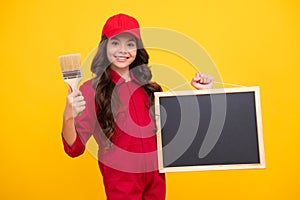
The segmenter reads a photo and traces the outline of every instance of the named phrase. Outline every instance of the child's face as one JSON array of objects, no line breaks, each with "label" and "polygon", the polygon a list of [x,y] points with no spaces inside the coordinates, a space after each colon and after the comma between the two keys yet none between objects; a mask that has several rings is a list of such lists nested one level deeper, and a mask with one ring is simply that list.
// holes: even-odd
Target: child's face
[{"label": "child's face", "polygon": [[110,67],[114,70],[122,74],[125,72],[128,72],[129,69],[129,65],[135,60],[137,52],[137,46],[136,41],[134,36],[128,33],[122,33],[108,40],[107,47],[107,57],[111,64]]}]

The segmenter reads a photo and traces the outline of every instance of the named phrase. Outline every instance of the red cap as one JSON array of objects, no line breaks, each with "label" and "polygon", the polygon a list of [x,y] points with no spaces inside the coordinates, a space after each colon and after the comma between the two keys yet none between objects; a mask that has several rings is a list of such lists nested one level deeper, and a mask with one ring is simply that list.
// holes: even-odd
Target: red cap
[{"label": "red cap", "polygon": [[130,33],[139,39],[141,38],[140,34],[139,25],[138,21],[134,18],[130,16],[123,14],[118,14],[109,18],[106,22],[103,28],[102,32],[102,36],[106,36],[107,38],[111,38],[123,32],[127,32]]}]

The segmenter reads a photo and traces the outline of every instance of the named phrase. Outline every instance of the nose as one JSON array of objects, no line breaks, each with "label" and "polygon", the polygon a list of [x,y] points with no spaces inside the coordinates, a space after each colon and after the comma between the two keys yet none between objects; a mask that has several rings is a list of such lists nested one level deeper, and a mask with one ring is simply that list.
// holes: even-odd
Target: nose
[{"label": "nose", "polygon": [[123,54],[128,53],[128,50],[125,44],[124,44],[120,45],[120,47],[119,52]]}]

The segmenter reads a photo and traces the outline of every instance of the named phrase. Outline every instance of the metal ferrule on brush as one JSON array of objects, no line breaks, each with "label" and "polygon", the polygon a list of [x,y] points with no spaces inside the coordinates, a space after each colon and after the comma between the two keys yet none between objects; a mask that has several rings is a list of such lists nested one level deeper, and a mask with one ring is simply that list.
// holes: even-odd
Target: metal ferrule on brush
[{"label": "metal ferrule on brush", "polygon": [[75,70],[68,70],[62,71],[62,75],[64,80],[69,79],[77,78],[81,78],[82,77],[82,73],[81,69],[77,69]]}]

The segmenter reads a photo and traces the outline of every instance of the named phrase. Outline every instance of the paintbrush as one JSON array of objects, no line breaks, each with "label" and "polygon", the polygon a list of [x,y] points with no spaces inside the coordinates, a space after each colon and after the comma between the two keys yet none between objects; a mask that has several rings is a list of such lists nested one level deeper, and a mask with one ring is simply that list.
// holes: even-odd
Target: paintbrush
[{"label": "paintbrush", "polygon": [[73,91],[77,90],[79,82],[81,81],[82,77],[81,62],[81,58],[80,54],[67,54],[69,55],[65,55],[59,56],[60,64],[64,81],[72,88],[72,92]]}]

